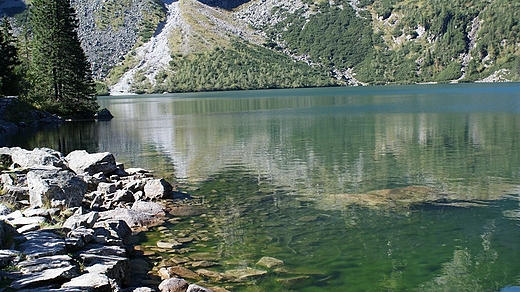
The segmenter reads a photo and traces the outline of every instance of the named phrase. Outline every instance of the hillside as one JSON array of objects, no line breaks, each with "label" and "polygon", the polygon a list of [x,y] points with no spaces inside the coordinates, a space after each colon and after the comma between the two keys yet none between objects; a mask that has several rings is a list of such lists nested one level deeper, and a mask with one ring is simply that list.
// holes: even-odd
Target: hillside
[{"label": "hillside", "polygon": [[[95,77],[109,84],[112,94],[297,87],[341,85],[398,84],[439,82],[520,81],[520,2],[507,0],[484,1],[474,0],[333,0],[329,1],[295,0],[206,0],[201,2],[194,0],[75,0],[83,45],[92,63]],[[12,15],[19,13],[27,2],[19,0],[0,0],[0,11]]]}]

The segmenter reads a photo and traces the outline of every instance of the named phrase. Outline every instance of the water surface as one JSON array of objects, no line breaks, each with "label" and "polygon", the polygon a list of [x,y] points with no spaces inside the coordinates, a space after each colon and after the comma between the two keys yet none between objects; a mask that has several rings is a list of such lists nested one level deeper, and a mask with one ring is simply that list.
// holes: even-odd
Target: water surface
[{"label": "water surface", "polygon": [[[220,265],[209,269],[220,271],[248,267],[259,268],[254,264],[263,256],[271,256],[284,261],[284,271],[271,271],[269,275],[255,281],[255,285],[231,285],[234,291],[496,291],[506,287],[512,291],[520,284],[520,84],[480,84],[404,86],[247,91],[99,98],[100,106],[109,108],[116,118],[108,122],[64,124],[35,133],[20,132],[14,136],[2,138],[1,143],[29,148],[46,146],[66,152],[82,148],[92,151],[109,151],[127,165],[151,169],[193,195],[202,196],[209,207],[206,216],[168,226],[174,236],[195,223],[211,235],[203,245],[192,243],[192,249],[218,254]],[[411,186],[423,187],[438,193],[447,194],[465,204],[421,204],[405,208],[351,205],[340,199],[347,195]],[[297,283],[288,284],[281,279],[301,277]],[[150,234],[149,240],[153,245],[154,235]]]}]

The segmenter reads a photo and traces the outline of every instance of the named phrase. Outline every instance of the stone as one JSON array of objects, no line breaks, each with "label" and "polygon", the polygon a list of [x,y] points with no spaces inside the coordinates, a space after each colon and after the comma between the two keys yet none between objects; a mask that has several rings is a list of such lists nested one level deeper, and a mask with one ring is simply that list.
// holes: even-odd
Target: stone
[{"label": "stone", "polygon": [[200,276],[196,273],[191,270],[188,269],[181,266],[172,266],[174,267],[162,268],[158,272],[162,279],[165,279],[177,277],[185,279],[199,280]]},{"label": "stone", "polygon": [[10,287],[15,289],[19,289],[27,287],[44,286],[51,283],[62,282],[72,278],[76,275],[76,271],[74,266],[68,266],[63,268],[51,269],[45,269],[40,272],[32,273],[15,280],[11,283]]},{"label": "stone", "polygon": [[115,183],[110,183],[100,182],[97,187],[97,191],[106,194],[110,194],[116,192],[117,188]]},{"label": "stone", "polygon": [[86,173],[90,175],[93,175],[101,172],[106,175],[109,174],[117,169],[116,161],[114,157],[111,153],[107,152],[90,154],[84,150],[77,150],[68,154],[65,159],[68,163],[69,168],[73,170],[77,174],[81,174]]},{"label": "stone", "polygon": [[270,268],[278,266],[284,265],[284,262],[278,259],[271,257],[262,257],[256,264],[263,267]]},{"label": "stone", "polygon": [[35,224],[31,224],[25,225],[21,227],[17,228],[17,230],[16,231],[21,234],[28,232],[33,231],[39,230],[41,225],[40,223],[33,223]]},{"label": "stone", "polygon": [[14,164],[20,167],[25,168],[32,168],[40,166],[45,166],[56,167],[62,169],[67,168],[63,155],[59,152],[48,148],[36,148],[31,151],[27,150],[17,147],[11,148],[1,148],[0,153],[10,153],[11,158]]},{"label": "stone", "polygon": [[220,259],[221,258],[217,255],[218,254],[201,252],[202,253],[195,253],[190,255],[189,258],[194,261],[219,261]]},{"label": "stone", "polygon": [[65,288],[78,288],[83,290],[81,291],[97,291],[101,292],[105,291],[107,292],[112,291],[112,286],[109,279],[107,275],[100,273],[93,273],[89,272],[81,275],[77,277],[73,278],[68,282],[65,283],[60,287]]},{"label": "stone", "polygon": [[196,284],[190,284],[187,289],[186,292],[213,292],[213,290],[200,286]]},{"label": "stone", "polygon": [[130,228],[136,227],[151,226],[160,222],[160,219],[150,214],[141,212],[135,210],[120,208],[114,208],[116,209],[100,212],[99,213],[100,216],[99,221],[114,219],[120,220],[124,220]]},{"label": "stone", "polygon": [[103,274],[114,281],[120,286],[126,285],[129,281],[130,263],[128,259],[129,258],[112,255],[102,255],[94,254],[88,251],[83,251],[76,255],[82,260],[85,267],[85,271],[89,273],[96,273]]},{"label": "stone", "polygon": [[169,241],[159,241],[156,243],[157,247],[165,249],[173,249],[171,248],[182,246],[182,244],[176,241],[172,240],[167,240]]},{"label": "stone", "polygon": [[75,207],[80,206],[84,197],[88,185],[79,177],[69,170],[53,169],[39,169],[37,170],[32,170],[27,173],[27,185],[29,189],[30,202],[31,206],[36,207],[46,206],[63,208]]},{"label": "stone", "polygon": [[301,275],[303,276],[298,276],[287,278],[280,278],[275,280],[283,286],[292,290],[295,289],[306,287],[312,284],[312,279],[311,277],[306,275]]},{"label": "stone", "polygon": [[150,214],[156,216],[165,216],[162,205],[159,204],[154,202],[141,201],[138,201],[134,202],[131,208],[133,210],[144,213]]},{"label": "stone", "polygon": [[18,228],[19,227],[27,225],[37,224],[41,224],[45,222],[47,218],[43,217],[18,217],[20,218],[15,218],[7,222]]},{"label": "stone", "polygon": [[45,229],[36,231],[28,232],[22,235],[26,241],[20,244],[20,251],[26,255],[27,259],[31,259],[48,256],[62,254],[66,254],[66,247],[64,238],[51,229]]},{"label": "stone", "polygon": [[98,241],[97,237],[101,234],[106,237],[102,242],[108,242],[108,239],[118,239],[123,241],[123,243],[128,243],[129,239],[132,234],[132,231],[128,225],[124,220],[103,220],[105,221],[100,221],[94,224],[93,228],[95,232],[94,236],[94,240]]},{"label": "stone", "polygon": [[160,283],[158,287],[161,292],[185,292],[188,286],[188,284],[184,279],[176,278],[171,278],[165,280]]},{"label": "stone", "polygon": [[268,271],[255,269],[248,267],[247,268],[241,269],[235,269],[226,271],[224,274],[228,277],[239,280],[247,280],[260,277],[266,275]]},{"label": "stone", "polygon": [[123,292],[153,292],[157,291],[153,289],[148,287],[130,287],[132,288],[127,288],[123,289]]},{"label": "stone", "polygon": [[94,118],[103,121],[110,120],[114,117],[108,109],[104,108],[102,109],[94,115]]},{"label": "stone", "polygon": [[32,259],[26,260],[19,263],[18,262],[17,266],[22,274],[28,274],[42,271],[46,269],[51,269],[67,267],[72,266],[71,262],[72,258],[67,255],[54,255],[50,256]]},{"label": "stone", "polygon": [[48,209],[36,207],[32,207],[23,211],[22,214],[26,217],[32,217],[36,216],[45,217],[50,217],[50,210]]},{"label": "stone", "polygon": [[162,199],[170,197],[172,193],[173,188],[170,183],[169,183],[165,180],[161,178],[162,179],[152,179],[147,181],[144,187],[144,193],[146,198],[153,200]]},{"label": "stone", "polygon": [[86,214],[78,215],[76,214],[71,216],[63,223],[62,227],[67,229],[72,230],[79,228],[79,227],[92,228],[100,217],[99,213],[94,211],[92,211]]},{"label": "stone", "polygon": [[136,201],[132,192],[127,190],[117,190],[114,195],[113,199],[111,200],[114,202],[128,203],[132,203]]},{"label": "stone", "polygon": [[226,275],[218,272],[205,269],[198,269],[197,271],[196,269],[196,273],[203,277],[212,279],[212,280],[216,281],[220,281],[224,279],[226,280],[231,279]]}]

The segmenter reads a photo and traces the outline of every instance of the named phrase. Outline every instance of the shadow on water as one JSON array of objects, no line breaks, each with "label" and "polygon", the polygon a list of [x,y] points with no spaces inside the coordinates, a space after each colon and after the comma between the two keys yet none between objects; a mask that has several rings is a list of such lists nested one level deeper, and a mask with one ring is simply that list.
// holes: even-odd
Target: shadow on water
[{"label": "shadow on water", "polygon": [[99,139],[98,124],[103,122],[84,121],[86,122],[69,122],[62,124],[54,124],[39,128],[26,128],[18,130],[16,133],[0,138],[0,145],[10,147],[19,147],[29,149],[44,147],[51,148],[59,151],[66,155],[72,151],[80,149],[84,149],[91,153],[98,151],[98,143]]}]

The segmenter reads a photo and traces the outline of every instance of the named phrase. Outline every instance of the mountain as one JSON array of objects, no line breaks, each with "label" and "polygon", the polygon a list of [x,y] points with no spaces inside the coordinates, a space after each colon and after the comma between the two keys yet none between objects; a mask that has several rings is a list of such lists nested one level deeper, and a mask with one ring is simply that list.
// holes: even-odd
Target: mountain
[{"label": "mountain", "polygon": [[[441,82],[520,81],[520,2],[508,0],[328,0],[222,0],[72,0],[79,19],[80,33],[84,48],[92,63],[95,77],[107,83],[112,94],[297,87],[343,85],[398,84]],[[18,24],[23,24],[23,10],[28,3],[20,0],[0,0],[0,13],[14,14]]]}]

